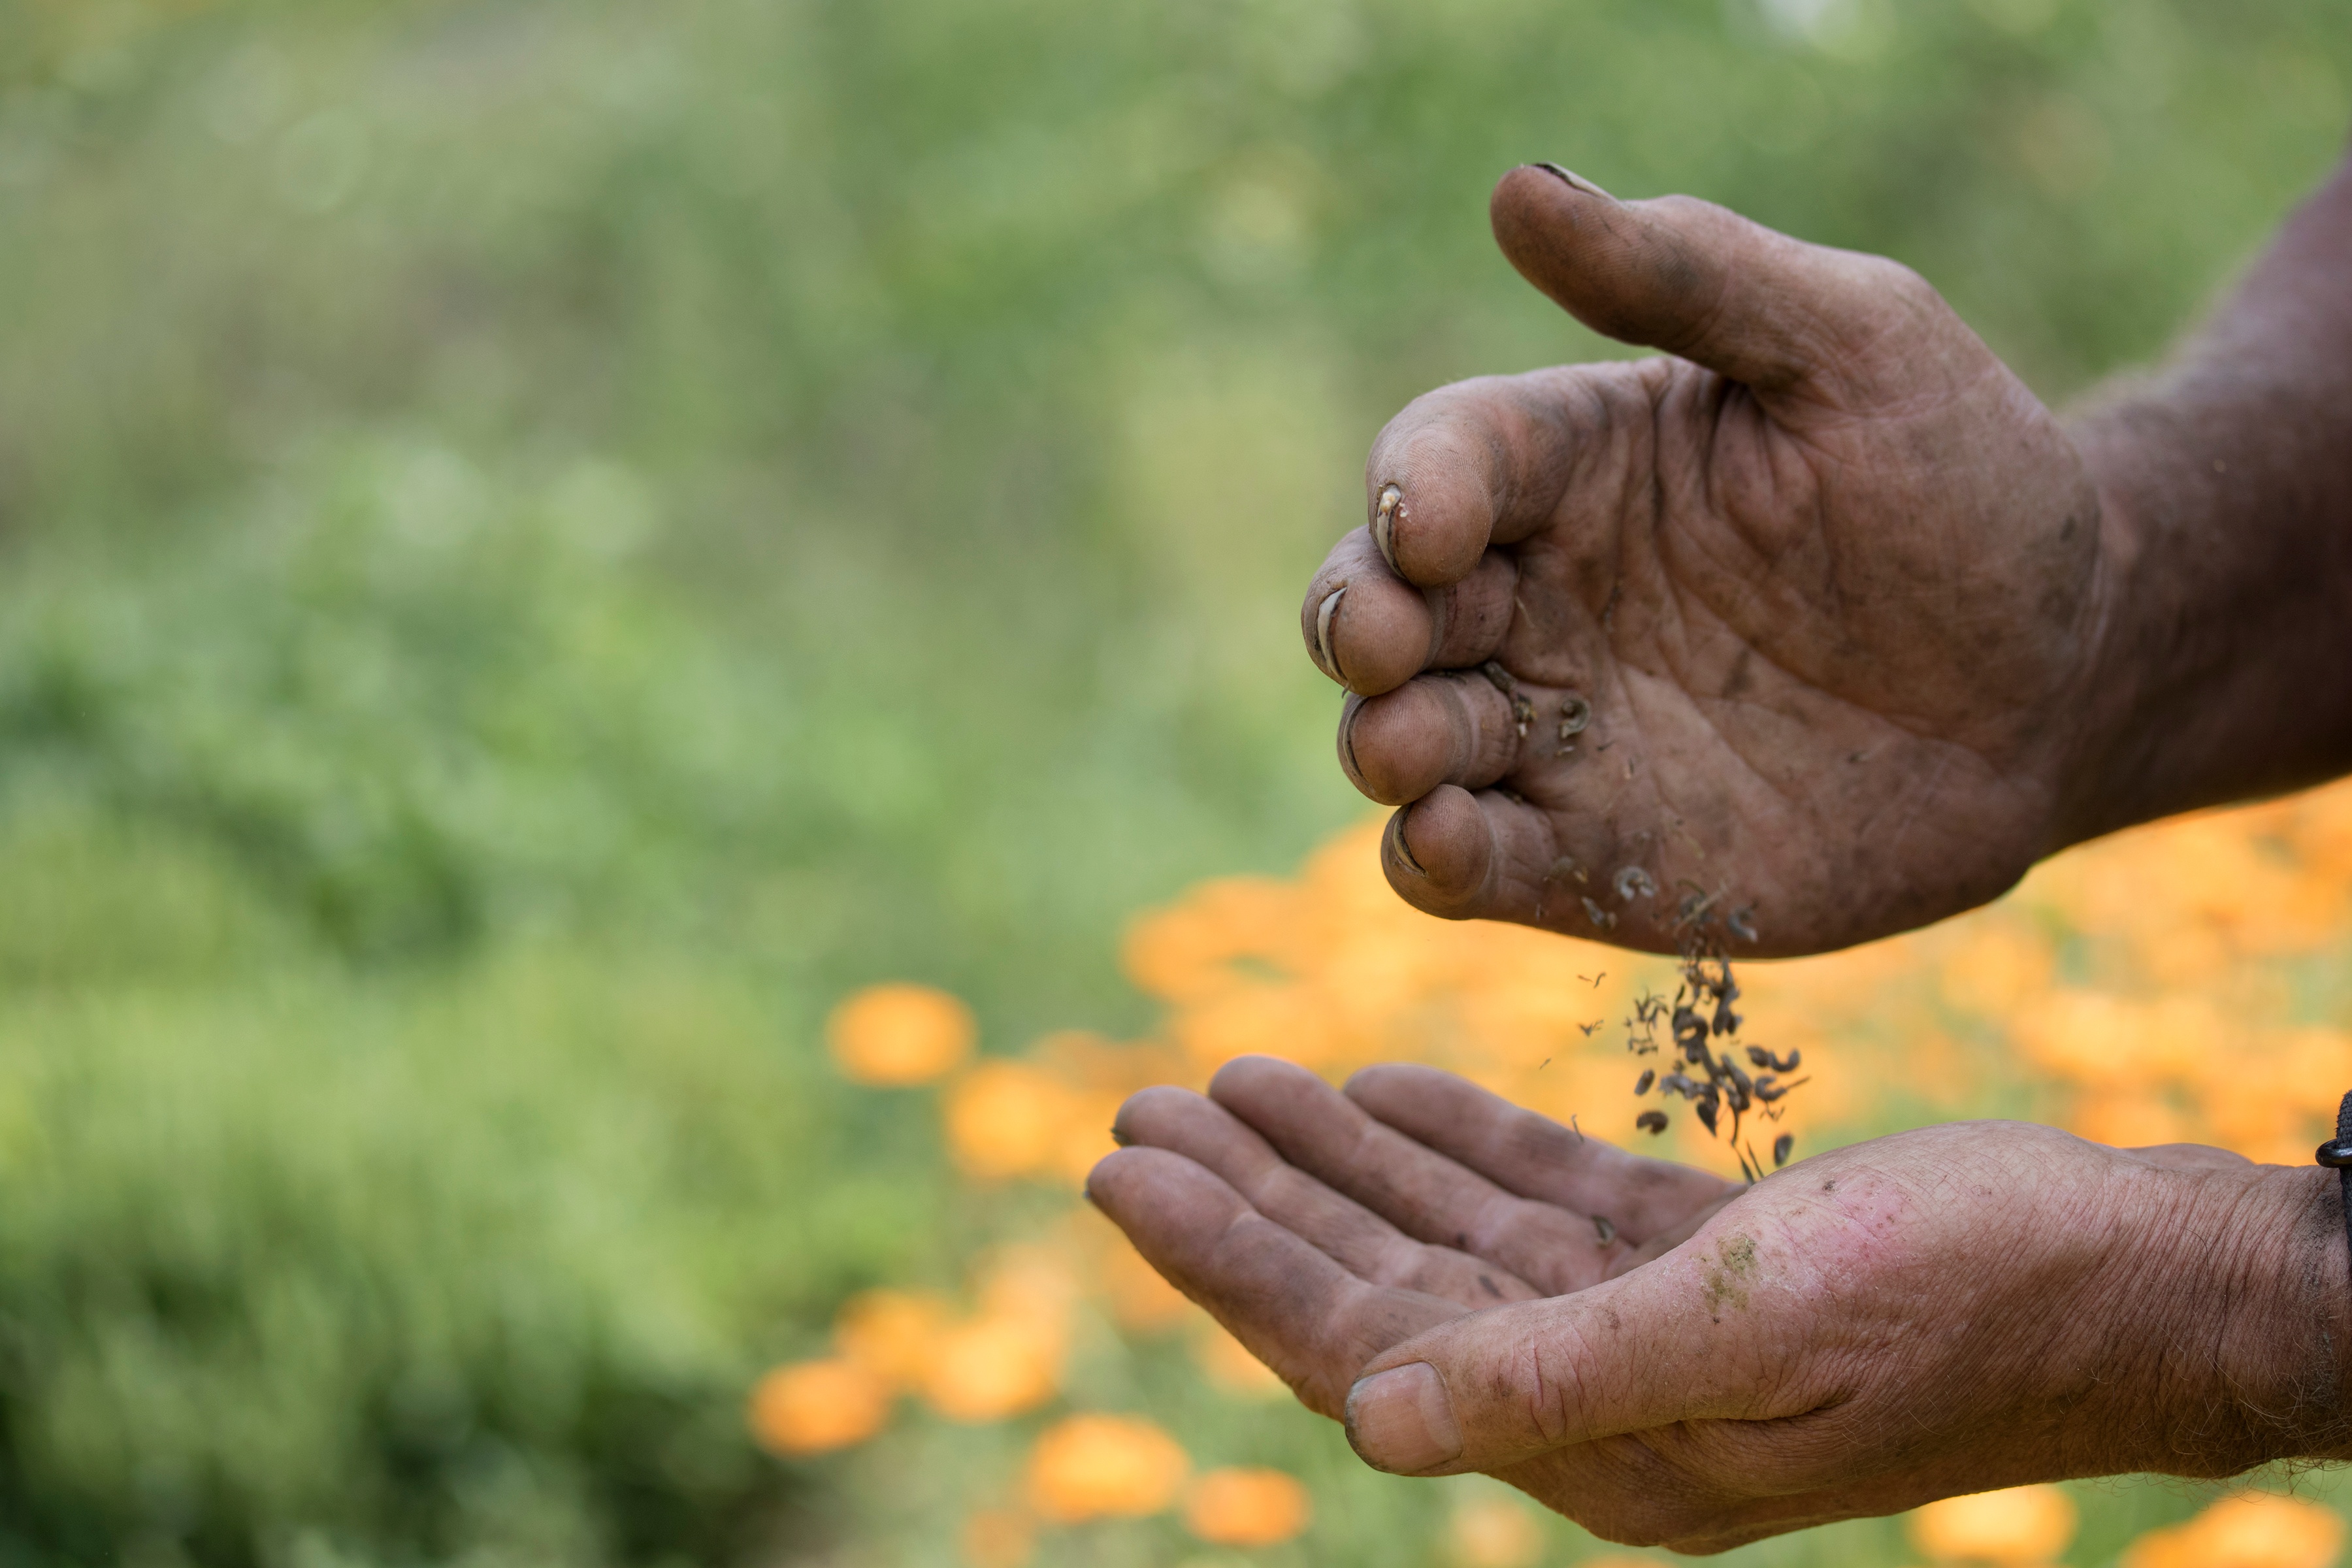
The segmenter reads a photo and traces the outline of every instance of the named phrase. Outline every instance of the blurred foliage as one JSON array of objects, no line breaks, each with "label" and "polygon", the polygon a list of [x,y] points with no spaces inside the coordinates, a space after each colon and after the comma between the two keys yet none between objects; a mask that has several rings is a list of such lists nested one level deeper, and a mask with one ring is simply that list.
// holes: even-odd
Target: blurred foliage
[{"label": "blurred foliage", "polygon": [[[2053,396],[2158,349],[2337,152],[2352,39],[2317,0],[2207,7],[2060,0],[1676,0],[1566,9],[1518,0],[1214,0],[1191,6],[686,0],[0,0],[0,1563],[940,1561],[963,1477],[1015,1462],[997,1431],[932,1424],[816,1470],[753,1455],[737,1405],[757,1368],[814,1344],[837,1299],[876,1279],[947,1279],[1003,1219],[945,1177],[924,1112],[814,1071],[817,1001],[886,973],[952,984],[997,1048],[1072,1018],[1129,1030],[1149,1016],[1110,963],[1118,921],[1209,872],[1281,868],[1359,810],[1327,756],[1332,696],[1296,648],[1296,585],[1357,514],[1360,451],[1396,405],[1442,380],[1609,352],[1520,286],[1486,238],[1485,191],[1510,163],[1558,157],[1622,194],[1691,190],[1810,237],[1889,251],[1918,267]],[[1321,1427],[1268,1412],[1241,1424],[1343,1510],[1370,1562],[1412,1562],[1431,1502],[1358,1471]],[[1107,1360],[1087,1396],[1187,1415],[1181,1356]],[[1095,1563],[1163,1561],[1174,1538],[1120,1524],[1087,1547]]]}]

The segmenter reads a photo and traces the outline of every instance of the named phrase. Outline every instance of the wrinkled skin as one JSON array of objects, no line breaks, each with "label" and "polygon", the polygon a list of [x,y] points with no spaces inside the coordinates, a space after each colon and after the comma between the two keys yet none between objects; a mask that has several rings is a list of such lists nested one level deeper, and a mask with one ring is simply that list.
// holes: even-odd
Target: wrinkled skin
[{"label": "wrinkled skin", "polygon": [[1131,1098],[1116,1122],[1122,1148],[1095,1168],[1088,1192],[1156,1267],[1279,1373],[1310,1408],[1344,1420],[1360,1455],[1410,1475],[1487,1471],[1608,1539],[1705,1553],[1811,1523],[1899,1510],[1944,1495],[2044,1479],[2142,1470],[2221,1476],[2280,1455],[2334,1453],[2345,1447],[2339,1373],[2323,1347],[2352,1332],[2352,1288],[2328,1173],[2256,1166],[2224,1152],[2185,1145],[2126,1152],[2022,1123],[1962,1123],[1886,1138],[1800,1162],[1750,1187],[1618,1151],[1426,1067],[1367,1068],[1339,1092],[1294,1065],[1245,1057],[1222,1069],[1206,1097],[1163,1088]]},{"label": "wrinkled skin", "polygon": [[[1683,896],[1715,894],[1718,915],[1750,908],[1758,955],[1827,950],[1925,923],[1996,896],[2065,837],[2071,750],[2084,740],[2082,683],[2104,623],[2101,497],[2066,431],[1916,273],[1889,260],[1803,244],[1687,197],[1622,203],[1543,166],[1507,175],[1492,201],[1496,235],[1521,273],[1594,329],[1679,355],[1462,382],[1419,398],[1381,433],[1366,468],[1369,525],[1343,538],[1308,586],[1301,620],[1311,658],[1349,689],[1338,749],[1357,786],[1399,812],[1382,850],[1389,879],[1406,900],[1440,915],[1504,919],[1654,951],[1673,951]],[[1559,714],[1570,695],[1590,702],[1591,725],[1563,747]],[[1640,867],[1659,893],[1624,892],[1617,873]],[[1526,708],[1477,669],[1490,659],[1508,675]]]}]

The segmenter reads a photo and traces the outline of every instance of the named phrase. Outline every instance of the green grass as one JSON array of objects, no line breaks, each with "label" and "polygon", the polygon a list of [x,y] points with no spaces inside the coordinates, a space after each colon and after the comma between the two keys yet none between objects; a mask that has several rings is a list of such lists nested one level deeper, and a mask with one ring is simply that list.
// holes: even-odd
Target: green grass
[{"label": "green grass", "polygon": [[[1110,963],[1118,921],[1204,874],[1281,867],[1360,809],[1328,759],[1332,696],[1296,647],[1296,588],[1357,510],[1360,455],[1385,415],[1434,383],[1608,351],[1521,287],[1485,236],[1485,191],[1512,162],[1559,157],[1623,195],[1691,190],[1805,235],[1911,261],[2051,395],[2153,353],[2335,156],[2351,108],[2352,38],[2318,0],[2198,9],[2051,0],[1538,5],[1526,0],[691,4],[0,4],[0,1563],[945,1563],[959,1498],[1011,1463],[1021,1435],[922,1424],[838,1463],[780,1467],[741,1439],[737,1401],[759,1365],[813,1345],[838,1296],[873,1279],[950,1276],[969,1232],[919,1102],[849,1092],[822,1069],[814,1025],[835,994],[871,977],[937,980],[974,999],[999,1049],[1050,1026],[1147,1024]],[[1202,1404],[1167,1354],[1100,1333],[1080,1375],[1086,1398],[1157,1410],[1205,1457],[1276,1458],[1319,1479],[1328,1524],[1268,1563],[1426,1562],[1430,1491],[1364,1476],[1310,1417]],[[1171,1563],[1187,1552],[1166,1524],[1058,1541],[1048,1562]],[[1877,1524],[1754,1550],[1757,1564],[1895,1559]]]}]

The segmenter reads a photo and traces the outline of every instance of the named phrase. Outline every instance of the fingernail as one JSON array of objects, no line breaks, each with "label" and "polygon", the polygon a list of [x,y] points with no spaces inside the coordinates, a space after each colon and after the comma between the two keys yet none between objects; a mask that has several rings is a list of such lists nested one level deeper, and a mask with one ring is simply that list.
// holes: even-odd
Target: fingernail
[{"label": "fingernail", "polygon": [[1389,843],[1401,862],[1415,875],[1426,879],[1428,874],[1412,855],[1405,839],[1404,824],[1411,807],[1401,808],[1391,818],[1388,831]]},{"label": "fingernail", "polygon": [[1345,1411],[1345,1428],[1352,1447],[1370,1466],[1391,1473],[1420,1474],[1459,1458],[1463,1446],[1459,1427],[1443,1382],[1429,1363],[1417,1362],[1358,1381],[1350,1390]]},{"label": "fingernail", "polygon": [[1317,636],[1321,665],[1325,673],[1332,679],[1345,685],[1332,646],[1331,628],[1337,609],[1346,591],[1344,584],[1327,596],[1318,608],[1317,619]]},{"label": "fingernail", "polygon": [[1531,165],[1548,171],[1579,191],[1611,201],[1616,199],[1602,188],[1559,164],[1549,162],[1540,162]]},{"label": "fingernail", "polygon": [[1339,731],[1339,748],[1342,764],[1351,780],[1361,788],[1362,781],[1353,745],[1353,727],[1362,710],[1364,700],[1351,693],[1343,712]]},{"label": "fingernail", "polygon": [[1114,1122],[1109,1131],[1116,1147],[1124,1148],[1131,1146],[1134,1141],[1132,1137]]},{"label": "fingernail", "polygon": [[1379,495],[1372,531],[1377,545],[1391,571],[1402,574],[1398,568],[1393,542],[1394,523],[1402,503],[1401,489],[1392,484],[1383,487]]}]

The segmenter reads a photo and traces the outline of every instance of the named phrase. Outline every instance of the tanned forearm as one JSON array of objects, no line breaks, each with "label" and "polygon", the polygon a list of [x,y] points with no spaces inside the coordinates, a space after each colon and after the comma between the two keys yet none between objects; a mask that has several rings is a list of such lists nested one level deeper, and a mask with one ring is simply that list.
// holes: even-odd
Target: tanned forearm
[{"label": "tanned forearm", "polygon": [[2056,847],[2183,809],[2292,789],[2352,771],[2352,161],[2287,222],[2273,247],[2169,367],[2154,379],[2118,390],[2073,421],[2073,431],[2102,493],[2105,551],[2093,661],[2082,697],[2083,744],[2065,787]]}]

